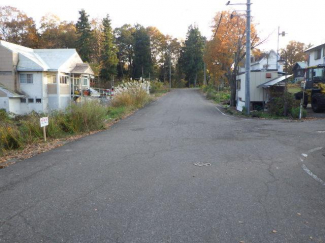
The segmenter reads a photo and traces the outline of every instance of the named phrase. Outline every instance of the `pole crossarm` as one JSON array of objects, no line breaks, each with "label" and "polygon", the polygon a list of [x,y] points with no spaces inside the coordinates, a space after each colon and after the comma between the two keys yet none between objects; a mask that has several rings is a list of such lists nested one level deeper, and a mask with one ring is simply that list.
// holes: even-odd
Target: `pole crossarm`
[{"label": "pole crossarm", "polygon": [[233,5],[250,5],[253,3],[247,3],[249,2],[245,3],[230,3],[230,2],[229,0],[226,4],[226,6]]}]

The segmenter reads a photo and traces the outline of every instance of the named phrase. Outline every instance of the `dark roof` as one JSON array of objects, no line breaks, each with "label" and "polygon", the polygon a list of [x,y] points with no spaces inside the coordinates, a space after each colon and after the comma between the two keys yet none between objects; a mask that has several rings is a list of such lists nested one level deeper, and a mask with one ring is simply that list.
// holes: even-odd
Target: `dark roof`
[{"label": "dark roof", "polygon": [[292,70],[301,69],[306,69],[308,66],[306,62],[297,62],[292,69]]},{"label": "dark roof", "polygon": [[94,74],[90,66],[88,65],[90,64],[84,63],[79,63],[72,69],[71,73],[78,74],[89,74],[94,75]]}]

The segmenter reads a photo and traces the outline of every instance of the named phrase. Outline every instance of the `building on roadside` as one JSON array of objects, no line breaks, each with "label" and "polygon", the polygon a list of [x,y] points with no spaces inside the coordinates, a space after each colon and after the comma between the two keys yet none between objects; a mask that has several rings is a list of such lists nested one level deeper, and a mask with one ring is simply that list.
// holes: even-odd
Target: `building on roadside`
[{"label": "building on roadside", "polygon": [[[279,62],[279,58],[275,51],[271,50],[271,51],[261,56],[257,62],[252,56],[250,79],[250,94],[251,110],[259,109],[263,109],[265,105],[271,98],[271,89],[281,92],[283,89],[285,80],[292,77],[292,75],[286,75],[283,71],[283,63]],[[236,89],[236,106],[237,110],[242,111],[245,106],[245,69],[243,66],[237,76]]]},{"label": "building on roadside", "polygon": [[297,62],[294,66],[292,70],[293,71],[294,81],[295,83],[301,81],[303,81],[305,78],[305,73],[306,69],[308,66],[306,62]]},{"label": "building on roadside", "polygon": [[47,113],[54,110],[62,110],[66,108],[76,96],[80,96],[90,88],[90,82],[94,74],[89,64],[83,62],[75,49],[33,49],[14,44],[4,41],[0,41],[0,109],[17,114],[26,114],[35,111],[41,113]]},{"label": "building on roadside", "polygon": [[325,43],[311,47],[304,51],[308,54],[308,66],[316,66],[320,64],[325,64]]}]

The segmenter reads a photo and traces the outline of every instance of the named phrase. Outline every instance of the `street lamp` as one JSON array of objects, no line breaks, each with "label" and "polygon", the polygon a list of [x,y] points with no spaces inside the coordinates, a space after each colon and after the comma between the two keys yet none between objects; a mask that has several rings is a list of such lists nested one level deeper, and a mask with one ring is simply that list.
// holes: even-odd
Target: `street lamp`
[{"label": "street lamp", "polygon": [[251,38],[251,11],[251,4],[250,0],[247,0],[247,3],[241,3],[231,4],[229,0],[226,4],[227,5],[245,5],[247,6],[246,13],[246,49],[245,78],[245,104],[247,115],[251,114],[250,113],[250,73],[251,57],[250,53],[251,49],[251,42],[250,44]]},{"label": "street lamp", "polygon": [[285,37],[286,34],[288,34],[284,31],[280,32],[280,25],[278,28],[277,43],[277,71],[279,71],[279,62],[278,64],[279,58],[279,36]]}]

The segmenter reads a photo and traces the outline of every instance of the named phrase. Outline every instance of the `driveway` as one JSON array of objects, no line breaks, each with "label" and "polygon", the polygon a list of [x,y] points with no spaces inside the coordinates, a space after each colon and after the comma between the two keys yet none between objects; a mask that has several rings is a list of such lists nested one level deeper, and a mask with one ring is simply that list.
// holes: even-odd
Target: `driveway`
[{"label": "driveway", "polygon": [[323,156],[325,143],[324,120],[316,120],[300,122],[283,120],[273,121],[232,117],[222,113],[195,89],[177,89],[103,132],[92,135],[0,170],[0,242],[137,242],[141,243],[168,242],[214,242],[280,242],[325,242],[325,161]]}]

